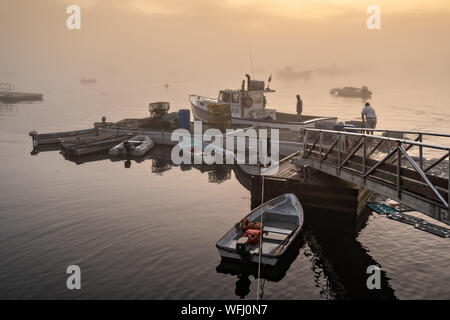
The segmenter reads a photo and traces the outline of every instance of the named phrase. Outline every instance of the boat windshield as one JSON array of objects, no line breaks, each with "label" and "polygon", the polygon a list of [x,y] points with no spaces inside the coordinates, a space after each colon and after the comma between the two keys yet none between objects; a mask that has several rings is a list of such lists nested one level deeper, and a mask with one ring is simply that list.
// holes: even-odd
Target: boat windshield
[{"label": "boat windshield", "polygon": [[239,103],[239,93],[235,92],[237,93],[233,93],[232,96],[232,103]]},{"label": "boat windshield", "polygon": [[263,100],[263,94],[259,92],[258,93],[254,93],[253,96],[253,102],[256,103],[261,103]]},{"label": "boat windshield", "polygon": [[224,102],[229,103],[231,99],[231,93],[229,92],[221,91],[219,95],[219,97],[218,101],[220,102]]}]

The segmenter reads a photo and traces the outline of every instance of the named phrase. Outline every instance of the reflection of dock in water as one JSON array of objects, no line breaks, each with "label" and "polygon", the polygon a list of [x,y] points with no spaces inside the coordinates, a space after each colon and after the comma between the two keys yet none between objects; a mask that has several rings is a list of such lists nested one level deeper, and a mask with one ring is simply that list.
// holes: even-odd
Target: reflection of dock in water
[{"label": "reflection of dock in water", "polygon": [[[151,164],[151,172],[154,174],[161,175],[165,172],[169,171],[174,167],[179,167],[183,171],[194,169],[198,170],[203,173],[208,173],[208,181],[211,183],[215,183],[219,184],[227,180],[231,179],[231,166],[224,165],[188,164],[174,165],[171,159],[172,146],[157,145],[148,152],[145,156],[140,157],[120,155],[122,156],[109,156],[109,154],[105,152],[91,154],[83,156],[72,157],[68,155],[62,154],[65,160],[73,162],[78,165],[93,162],[109,160],[112,162],[124,162],[124,168],[131,168],[133,162],[140,163],[148,160]],[[41,152],[56,151],[60,150],[60,146],[55,144],[49,144],[47,145],[40,145],[36,147],[31,151],[31,155],[37,155]]]},{"label": "reflection of dock in water", "polygon": [[[295,194],[302,204],[303,207],[309,209],[308,211],[318,211],[322,210],[327,211],[331,209],[337,214],[341,213],[340,219],[345,219],[351,228],[353,228],[352,234],[355,234],[359,224],[359,215],[364,211],[366,200],[371,194],[362,188],[358,188],[339,179],[327,175],[323,173],[314,171],[313,173],[295,172],[292,173],[293,179],[289,179],[270,176],[266,176],[264,180],[265,188],[264,199],[270,199],[287,192]],[[261,202],[261,186],[262,180],[260,176],[254,176],[246,174],[239,166],[234,166],[233,169],[236,179],[252,194],[252,202],[256,205]],[[294,168],[290,163],[286,163]],[[280,167],[282,170],[283,164]]]},{"label": "reflection of dock in water", "polygon": [[[368,210],[358,210],[359,192],[344,183],[332,183],[327,186],[314,174],[314,181],[301,174],[297,180],[288,182],[280,180],[267,178],[265,185],[265,199],[273,198],[283,193],[290,192],[295,193],[302,203],[305,213],[305,223],[298,242],[276,268],[262,268],[262,275],[263,281],[278,282],[282,281],[299,254],[303,254],[309,258],[316,280],[316,284],[321,290],[322,298],[341,299],[395,299],[395,294],[389,283],[389,279],[385,272],[381,271],[381,290],[369,290],[366,285],[367,280],[370,275],[366,272],[368,267],[372,265],[379,265],[357,239],[358,232],[365,226],[369,212]],[[183,165],[179,168],[183,171],[196,169],[203,173],[208,173],[208,182],[217,183],[231,178],[232,169],[236,178],[251,193],[251,203],[252,209],[261,203],[261,178],[245,174],[238,166],[212,165]],[[155,146],[146,156],[138,158],[117,157],[111,159],[107,153],[69,159],[79,164],[110,159],[112,161],[123,161],[127,168],[127,163],[135,162],[139,163],[148,160],[152,165],[152,173],[161,174],[176,167],[171,160],[171,146]],[[257,278],[257,266],[223,260],[217,267],[217,272],[235,276],[236,294],[241,297],[249,296],[250,277]],[[329,197],[328,201],[323,200]]]},{"label": "reflection of dock in water", "polygon": [[[283,281],[293,262],[302,254],[309,258],[312,271],[315,275],[316,286],[320,287],[321,297],[328,299],[395,299],[395,294],[389,283],[389,279],[385,272],[381,271],[381,290],[369,290],[366,284],[368,277],[367,268],[372,265],[379,265],[357,239],[357,234],[365,227],[370,210],[359,210],[360,192],[342,182],[324,184],[319,174],[314,174],[312,178],[299,172],[297,178],[291,181],[267,178],[264,187],[266,200],[287,192],[295,193],[302,203],[305,214],[305,223],[298,241],[276,268],[262,268],[262,277],[263,281],[278,282]],[[238,166],[212,165],[180,165],[182,171],[196,169],[203,173],[208,173],[208,182],[218,183],[231,178],[232,169],[236,178],[250,192],[252,209],[261,203],[261,177],[247,175]],[[106,153],[68,159],[78,164],[107,160],[124,162],[125,167],[130,167],[132,162],[140,163],[147,160],[152,164],[152,173],[162,174],[176,167],[171,160],[172,146],[156,146],[143,157],[136,158],[123,156],[112,158]],[[240,297],[248,297],[252,278],[257,279],[257,265],[222,260],[216,269],[217,272],[235,276],[236,294]]]},{"label": "reflection of dock in water", "polygon": [[[357,235],[366,225],[370,210],[364,209],[357,215],[349,210],[345,213],[341,210],[333,210],[332,205],[328,208],[303,205],[305,214],[305,221],[299,242],[285,263],[281,263],[275,268],[263,268],[261,277],[264,281],[281,282],[289,270],[292,262],[296,260],[299,254],[304,254],[310,261],[312,271],[315,275],[316,286],[320,288],[320,293],[323,299],[389,299],[396,299],[395,293],[389,283],[389,278],[377,261],[373,258],[357,239]],[[250,276],[257,282],[257,265],[222,260],[217,268],[217,272],[236,276],[236,295],[242,298],[246,296],[250,298],[255,298],[249,294],[251,281]],[[236,176],[241,183],[252,184],[251,197],[252,209],[260,204],[261,185],[256,183],[249,177],[234,168]],[[367,274],[367,268],[373,265],[381,267],[380,278],[381,290],[370,290],[367,286],[367,280],[372,273]],[[266,196],[270,198],[286,192],[292,192],[298,194],[298,186],[294,186],[290,189],[286,187],[280,189],[278,184],[265,184]]]},{"label": "reflection of dock in water", "polygon": [[[241,298],[245,298],[249,294],[251,282],[250,277],[251,275],[257,282],[258,272],[258,264],[222,258],[216,269],[217,273],[228,274],[237,277],[235,292],[236,295]],[[291,265],[297,258],[300,250],[304,244],[304,240],[302,237],[298,237],[291,245],[286,253],[282,257],[275,267],[266,265],[261,267],[261,277],[264,281],[277,282],[281,281],[285,276]]]}]

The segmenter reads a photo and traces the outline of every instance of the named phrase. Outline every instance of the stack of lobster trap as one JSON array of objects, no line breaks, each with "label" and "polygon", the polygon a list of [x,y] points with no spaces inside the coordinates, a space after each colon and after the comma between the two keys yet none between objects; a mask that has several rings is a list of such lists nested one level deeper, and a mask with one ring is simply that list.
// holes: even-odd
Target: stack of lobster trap
[{"label": "stack of lobster trap", "polygon": [[223,132],[228,129],[232,128],[231,113],[230,104],[208,104],[208,124],[210,128],[214,128],[218,129]]}]

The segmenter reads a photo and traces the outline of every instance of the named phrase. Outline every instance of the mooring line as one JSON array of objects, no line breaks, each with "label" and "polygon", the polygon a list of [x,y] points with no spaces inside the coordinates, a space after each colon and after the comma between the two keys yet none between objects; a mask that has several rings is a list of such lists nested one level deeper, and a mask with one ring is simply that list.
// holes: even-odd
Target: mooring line
[{"label": "mooring line", "polygon": [[[260,222],[261,224],[260,241],[259,244],[260,244],[259,251],[259,255],[258,272],[257,291],[257,300],[260,300],[261,276],[260,278],[261,268],[262,249],[262,245],[263,223],[263,215],[264,211],[262,211],[261,216]],[[261,203],[264,204],[264,175],[261,175],[262,179],[262,190]]]}]

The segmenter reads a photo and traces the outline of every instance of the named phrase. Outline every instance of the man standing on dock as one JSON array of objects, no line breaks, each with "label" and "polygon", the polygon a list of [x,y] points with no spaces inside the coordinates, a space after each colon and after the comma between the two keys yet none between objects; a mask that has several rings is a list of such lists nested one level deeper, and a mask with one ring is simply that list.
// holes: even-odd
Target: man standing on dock
[{"label": "man standing on dock", "polygon": [[[377,117],[374,108],[367,102],[362,110],[361,115],[364,128],[375,129],[377,122]],[[373,135],[374,131],[373,130],[369,130],[366,132]]]},{"label": "man standing on dock", "polygon": [[296,109],[297,115],[298,120],[300,120],[303,108],[303,104],[301,99],[300,96],[300,95],[295,96],[297,97],[297,105]]}]

